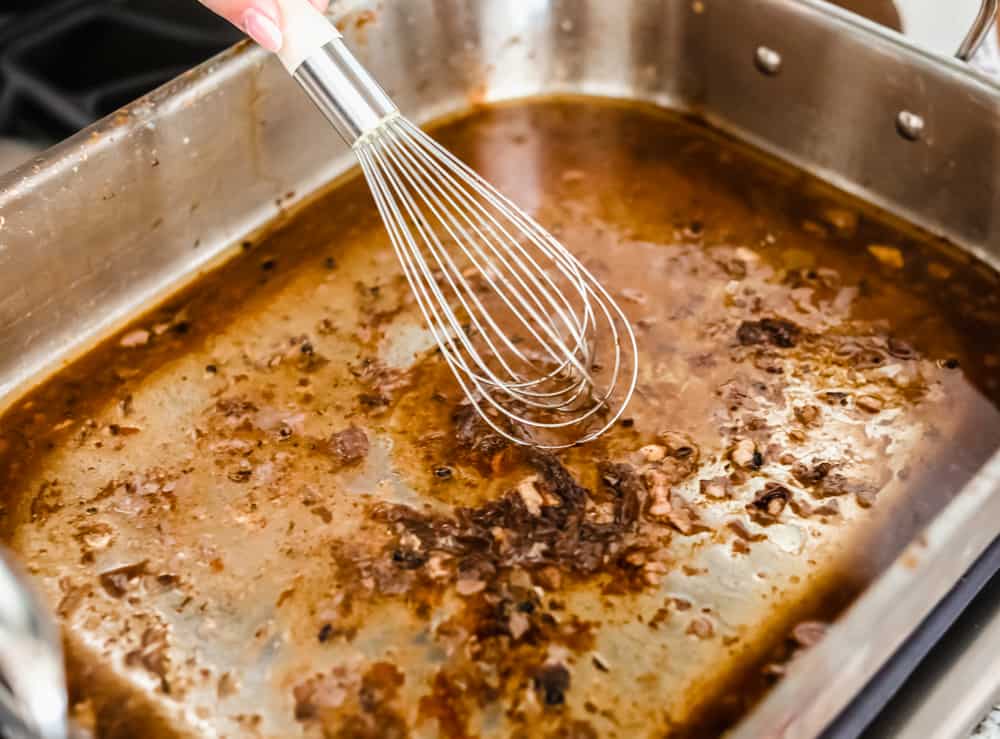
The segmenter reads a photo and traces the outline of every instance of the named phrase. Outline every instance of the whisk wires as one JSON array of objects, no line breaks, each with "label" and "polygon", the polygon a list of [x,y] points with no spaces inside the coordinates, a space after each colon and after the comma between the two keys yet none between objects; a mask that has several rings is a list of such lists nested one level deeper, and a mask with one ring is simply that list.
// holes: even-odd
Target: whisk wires
[{"label": "whisk wires", "polygon": [[637,381],[636,341],[627,318],[602,285],[563,245],[474,171],[402,116],[395,113],[357,141],[354,147],[404,273],[424,319],[463,392],[494,431],[513,442],[557,449],[596,438],[620,418]]}]

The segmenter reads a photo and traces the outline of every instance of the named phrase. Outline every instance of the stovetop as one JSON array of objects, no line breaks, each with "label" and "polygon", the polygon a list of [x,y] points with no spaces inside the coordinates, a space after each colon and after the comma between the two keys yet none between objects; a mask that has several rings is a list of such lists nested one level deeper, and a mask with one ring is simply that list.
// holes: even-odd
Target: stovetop
[{"label": "stovetop", "polygon": [[235,43],[240,37],[239,32],[192,0],[4,0],[0,5],[0,138],[22,149],[41,149],[61,140]]}]

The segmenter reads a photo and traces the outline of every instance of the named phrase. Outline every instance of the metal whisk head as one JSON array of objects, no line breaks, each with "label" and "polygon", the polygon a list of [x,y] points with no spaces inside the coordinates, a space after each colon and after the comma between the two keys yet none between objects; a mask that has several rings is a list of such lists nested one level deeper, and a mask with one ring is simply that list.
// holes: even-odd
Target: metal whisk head
[{"label": "metal whisk head", "polygon": [[278,56],[357,155],[414,296],[444,358],[471,403],[495,431],[513,442],[557,449],[596,438],[620,417],[636,386],[637,370],[635,337],[624,314],[590,272],[549,233],[465,165],[404,118],[389,97],[349,51],[336,30],[305,0],[279,0],[285,21],[285,46]]},{"label": "metal whisk head", "polygon": [[[470,401],[496,432],[513,441],[556,449],[596,438],[620,417],[634,390],[637,374],[635,337],[626,318],[604,288],[566,248],[480,176],[398,113],[361,138],[354,147],[410,287],[444,358]],[[553,441],[547,441],[537,432],[561,430]]]}]

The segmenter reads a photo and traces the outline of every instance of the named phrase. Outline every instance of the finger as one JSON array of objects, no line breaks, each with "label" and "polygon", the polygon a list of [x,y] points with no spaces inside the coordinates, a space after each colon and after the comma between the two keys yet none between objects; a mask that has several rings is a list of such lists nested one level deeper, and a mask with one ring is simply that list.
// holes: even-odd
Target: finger
[{"label": "finger", "polygon": [[261,46],[273,52],[279,51],[283,42],[281,30],[281,13],[274,0],[202,0],[203,4],[242,30]]},{"label": "finger", "polygon": [[[202,0],[203,4],[241,29],[261,46],[273,52],[278,52],[283,45],[282,30],[282,14],[275,0]],[[329,0],[310,0],[313,6],[322,12],[326,11],[329,5]]]}]

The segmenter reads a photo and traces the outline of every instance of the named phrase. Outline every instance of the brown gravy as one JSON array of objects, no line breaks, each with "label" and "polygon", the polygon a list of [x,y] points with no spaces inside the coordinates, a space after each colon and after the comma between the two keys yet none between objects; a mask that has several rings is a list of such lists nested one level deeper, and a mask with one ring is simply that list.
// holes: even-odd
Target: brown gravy
[{"label": "brown gravy", "polygon": [[362,179],[350,179],[191,289],[165,303],[16,404],[0,422],[0,481],[5,539],[29,566],[64,626],[75,716],[102,736],[179,736],[209,731],[238,736],[716,736],[752,707],[798,649],[807,647],[928,522],[1000,444],[1000,277],[987,266],[683,119],[652,108],[569,98],[486,108],[435,128],[434,135],[545,224],[605,281],[637,326],[642,365],[638,392],[623,423],[597,442],[554,457],[509,447],[478,425],[433,353],[411,358],[398,348],[420,338],[419,322]]}]

